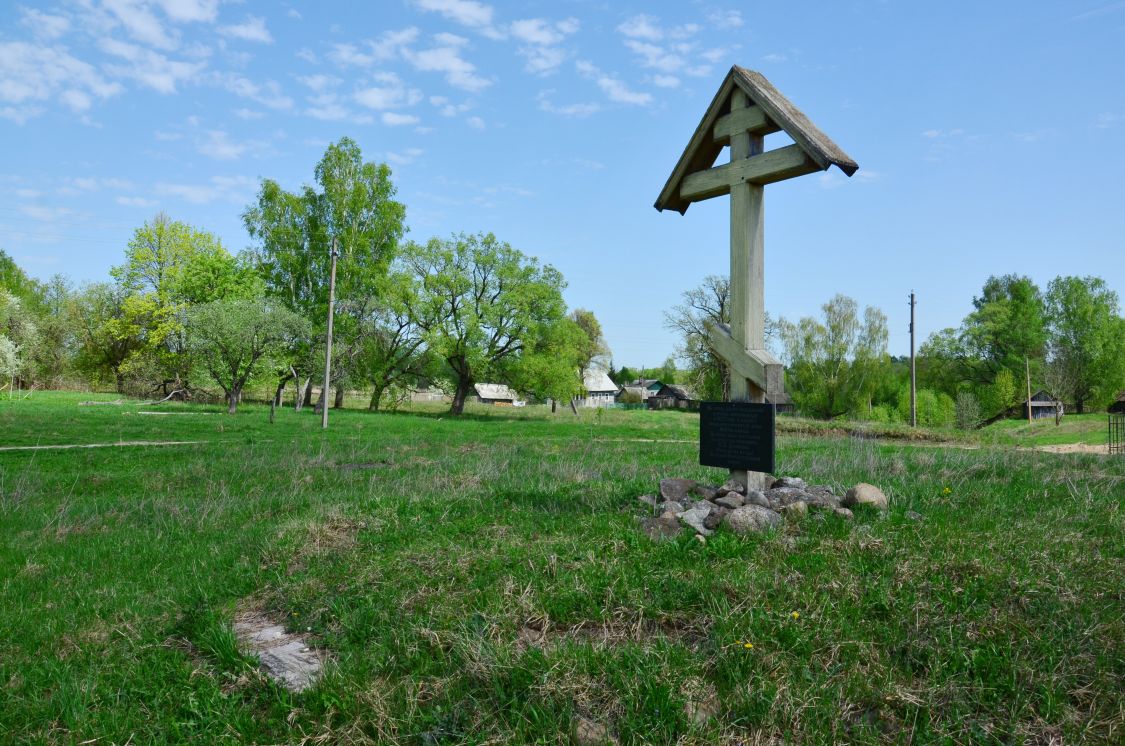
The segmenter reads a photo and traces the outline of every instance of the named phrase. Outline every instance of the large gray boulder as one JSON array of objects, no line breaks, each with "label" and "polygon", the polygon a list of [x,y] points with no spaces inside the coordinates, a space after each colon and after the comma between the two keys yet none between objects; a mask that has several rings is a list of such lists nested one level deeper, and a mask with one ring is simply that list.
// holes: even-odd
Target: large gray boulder
[{"label": "large gray boulder", "polygon": [[739,508],[726,515],[725,520],[726,525],[736,534],[744,534],[760,532],[783,525],[784,521],[781,515],[774,511],[760,506],[751,504]]},{"label": "large gray boulder", "polygon": [[842,502],[844,507],[853,507],[857,505],[868,505],[883,510],[888,510],[888,500],[885,494],[876,486],[866,483],[860,483],[848,490]]}]

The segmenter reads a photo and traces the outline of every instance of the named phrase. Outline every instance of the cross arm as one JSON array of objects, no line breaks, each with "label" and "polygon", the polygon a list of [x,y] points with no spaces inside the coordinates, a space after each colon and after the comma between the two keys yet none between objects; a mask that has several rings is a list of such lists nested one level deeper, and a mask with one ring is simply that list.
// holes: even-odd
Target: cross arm
[{"label": "cross arm", "polygon": [[732,185],[742,183],[767,184],[823,170],[797,145],[791,145],[694,173],[684,178],[680,188],[680,197],[691,202],[728,194]]},{"label": "cross arm", "polygon": [[766,350],[746,350],[732,338],[729,327],[725,324],[708,323],[707,328],[708,340],[715,353],[730,365],[732,373],[750,380],[761,389],[765,391],[766,395],[784,393],[783,365]]}]

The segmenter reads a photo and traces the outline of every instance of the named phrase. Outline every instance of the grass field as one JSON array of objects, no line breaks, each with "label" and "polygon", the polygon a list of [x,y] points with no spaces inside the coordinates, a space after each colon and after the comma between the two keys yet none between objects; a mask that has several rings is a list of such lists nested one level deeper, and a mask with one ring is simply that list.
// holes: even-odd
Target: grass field
[{"label": "grass field", "polygon": [[[721,472],[696,465],[697,418],[678,412],[545,413],[541,410],[473,410],[459,420],[433,410],[399,414],[335,410],[327,433],[313,413],[280,410],[274,425],[261,406],[245,406],[232,418],[215,407],[165,405],[149,416],[136,404],[78,406],[103,395],[38,394],[24,401],[0,401],[0,446],[202,441],[180,445],[0,451],[0,743],[567,743],[579,716],[602,724],[622,743],[1122,743],[1125,729],[1125,458],[791,434],[779,438],[779,471],[843,489],[860,480],[876,483],[892,498],[888,514],[858,511],[855,522],[807,520],[774,534],[653,543],[637,529],[637,499],[668,475],[722,482]],[[236,648],[230,626],[237,609],[262,608],[311,635],[332,658],[324,681],[298,696],[270,684]]]},{"label": "grass field", "polygon": [[1053,417],[1035,420],[1030,425],[1026,420],[1012,419],[1001,420],[981,430],[978,437],[982,442],[1003,445],[1043,446],[1048,445],[1083,444],[1101,446],[1105,446],[1107,442],[1107,417],[1105,412],[1089,414],[1066,414],[1060,424],[1056,425]]}]

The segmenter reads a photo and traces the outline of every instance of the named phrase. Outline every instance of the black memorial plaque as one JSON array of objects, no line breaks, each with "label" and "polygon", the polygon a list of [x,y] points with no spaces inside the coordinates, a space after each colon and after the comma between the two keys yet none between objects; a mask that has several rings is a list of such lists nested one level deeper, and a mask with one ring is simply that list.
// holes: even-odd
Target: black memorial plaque
[{"label": "black memorial plaque", "polygon": [[775,472],[775,409],[773,404],[742,402],[700,402],[700,465],[759,472],[770,473]]}]

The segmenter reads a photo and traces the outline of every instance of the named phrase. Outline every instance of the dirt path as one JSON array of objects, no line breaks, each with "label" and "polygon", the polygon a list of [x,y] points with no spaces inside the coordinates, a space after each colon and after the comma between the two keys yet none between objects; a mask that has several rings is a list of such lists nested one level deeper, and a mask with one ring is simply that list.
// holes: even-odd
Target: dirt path
[{"label": "dirt path", "polygon": [[123,441],[111,443],[77,444],[44,445],[26,446],[0,446],[0,452],[9,451],[28,451],[74,449],[83,448],[130,447],[159,446],[172,446],[210,443],[210,441]]}]

